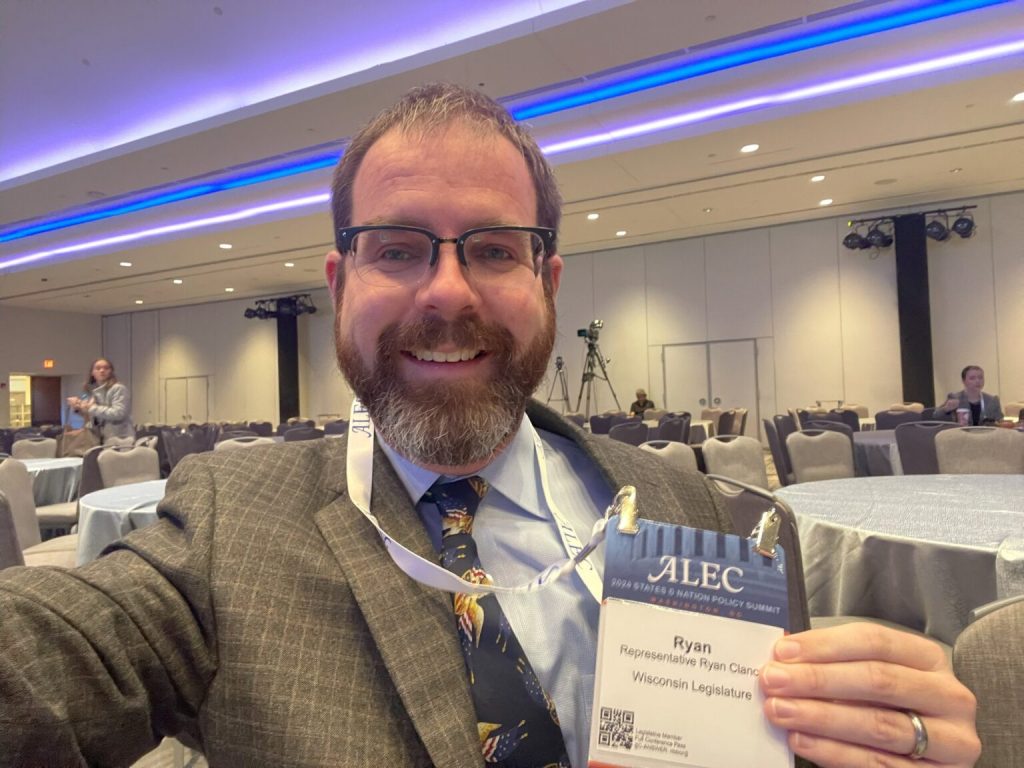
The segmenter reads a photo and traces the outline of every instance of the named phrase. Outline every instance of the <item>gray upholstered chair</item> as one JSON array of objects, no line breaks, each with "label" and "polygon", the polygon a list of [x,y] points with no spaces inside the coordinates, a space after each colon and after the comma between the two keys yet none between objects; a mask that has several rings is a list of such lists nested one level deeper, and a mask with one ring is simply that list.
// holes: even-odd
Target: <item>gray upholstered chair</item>
[{"label": "gray upholstered chair", "polygon": [[870,417],[870,412],[868,406],[849,402],[844,402],[841,406],[842,409],[854,411],[859,418],[866,418]]},{"label": "gray upholstered chair", "polygon": [[825,418],[819,419],[809,419],[803,423],[803,430],[824,430],[838,432],[848,437],[852,445],[853,435],[853,430],[846,424],[840,421]]},{"label": "gray upholstered chair", "polygon": [[641,443],[639,447],[643,450],[651,452],[656,454],[684,471],[698,472],[698,468],[695,451],[687,444],[675,441],[658,439]]},{"label": "gray upholstered chair", "polygon": [[895,403],[889,406],[888,410],[893,411],[913,412],[919,414],[923,411],[925,406],[919,402],[904,402],[900,403]]},{"label": "gray upholstered chair", "polygon": [[737,412],[735,409],[724,409],[718,418],[715,428],[715,435],[731,435],[735,434],[735,427]]},{"label": "gray upholstered chair", "polygon": [[804,482],[853,477],[855,473],[852,442],[850,438],[838,431],[826,430],[805,430],[788,435],[786,444],[792,463],[796,483]]},{"label": "gray upholstered chair", "polygon": [[0,491],[4,496],[10,511],[24,563],[29,566],[44,565],[74,566],[78,535],[74,534],[56,537],[40,544],[40,524],[32,492],[32,479],[23,463],[13,458],[0,463]]},{"label": "gray upholstered chair", "polygon": [[794,482],[794,477],[789,463],[789,459],[778,433],[775,422],[765,417],[762,421],[778,479],[781,486],[786,486]]},{"label": "gray upholstered chair", "polygon": [[898,425],[894,431],[904,475],[925,474],[938,474],[939,469],[935,443],[936,436],[942,431],[957,428],[954,423],[942,421],[916,421]]},{"label": "gray upholstered chair", "polygon": [[598,435],[604,434],[607,435],[611,426],[611,415],[600,415],[596,414],[589,417],[589,421],[591,434]]},{"label": "gray upholstered chair", "polygon": [[256,446],[259,445],[273,445],[277,442],[271,437],[249,436],[241,436],[243,437],[229,438],[221,441],[215,445],[215,452]]},{"label": "gray upholstered chair", "polygon": [[288,429],[284,434],[284,442],[302,441],[323,438],[325,435],[324,430],[310,426],[299,426]]},{"label": "gray upholstered chair", "polygon": [[875,416],[876,426],[876,430],[882,430],[895,429],[899,424],[917,421],[921,421],[920,413],[912,410],[897,410],[890,408],[889,410],[877,412]]},{"label": "gray upholstered chair", "polygon": [[649,427],[641,421],[630,421],[612,425],[608,434],[611,439],[637,446],[648,440]]},{"label": "gray upholstered chair", "polygon": [[[657,428],[657,439],[683,443],[689,443],[691,415],[686,412],[679,414],[667,414],[659,420],[659,424]],[[654,429],[648,437],[653,440]]]},{"label": "gray upholstered chair", "polygon": [[0,570],[8,567],[24,565],[24,561],[10,504],[5,494],[0,490]]},{"label": "gray upholstered chair", "polygon": [[56,458],[57,448],[57,443],[54,438],[42,437],[26,437],[13,441],[11,456],[17,459],[35,459]]},{"label": "gray upholstered chair", "polygon": [[939,470],[942,474],[1016,474],[1024,472],[1024,434],[1015,430],[995,427],[957,427],[941,432],[934,438]]},{"label": "gray upholstered chair", "polygon": [[1021,722],[1024,709],[1024,596],[1017,596],[974,610],[975,620],[962,631],[956,641],[953,652],[953,667],[957,678],[975,694],[978,703],[976,725],[982,745],[982,754],[975,768],[1001,768],[1024,765],[1024,729]]},{"label": "gray upholstered chair", "polygon": [[139,446],[127,449],[117,448],[109,448],[98,455],[97,462],[104,487],[111,487],[160,479],[159,458],[156,449]]},{"label": "gray upholstered chair", "polygon": [[856,432],[860,431],[860,418],[857,412],[844,407],[830,410],[826,417],[827,419],[843,423],[850,427],[852,432]]},{"label": "gray upholstered chair", "polygon": [[768,490],[769,485],[761,443],[753,438],[735,435],[719,435],[704,442],[703,447],[703,458],[708,473],[733,478],[746,484]]},{"label": "gray upholstered chair", "polygon": [[668,413],[667,409],[650,408],[645,410],[642,416],[644,420],[659,420]]}]

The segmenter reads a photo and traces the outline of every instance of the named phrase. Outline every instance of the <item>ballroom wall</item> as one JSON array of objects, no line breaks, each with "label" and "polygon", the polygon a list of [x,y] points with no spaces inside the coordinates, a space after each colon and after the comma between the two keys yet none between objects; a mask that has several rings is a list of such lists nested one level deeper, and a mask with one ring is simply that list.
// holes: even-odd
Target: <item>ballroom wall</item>
[{"label": "ballroom wall", "polygon": [[[839,399],[864,403],[873,411],[901,399],[894,252],[849,251],[839,244],[847,231],[845,218],[821,220],[568,256],[558,299],[559,325],[556,353],[564,356],[571,400],[575,402],[586,348],[575,332],[597,317],[606,322],[600,341],[603,354],[612,361],[608,373],[624,407],[637,386],[644,386],[657,402],[664,378],[659,364],[661,345],[733,339],[757,339],[761,414],[768,414],[816,400]],[[973,239],[928,244],[937,394],[959,388],[959,371],[967,362],[981,364],[987,371],[987,388],[1008,400],[1024,398],[1024,358],[1019,341],[1024,323],[1024,192],[975,200],[978,232]],[[248,300],[106,317],[103,324],[104,350],[118,361],[119,373],[130,367],[138,422],[161,420],[162,381],[171,376],[210,376],[210,419],[260,418],[277,422],[276,345],[273,322],[243,319]],[[330,303],[326,289],[313,292],[319,313],[299,318],[300,406],[303,415],[347,413],[351,395],[334,365]],[[545,399],[550,386],[546,381],[539,394]]]}]

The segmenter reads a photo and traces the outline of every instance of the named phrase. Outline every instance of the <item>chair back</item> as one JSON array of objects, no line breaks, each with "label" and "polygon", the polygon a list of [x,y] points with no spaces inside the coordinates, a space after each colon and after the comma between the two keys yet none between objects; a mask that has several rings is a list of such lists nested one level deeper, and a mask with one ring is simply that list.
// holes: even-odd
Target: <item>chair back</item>
[{"label": "chair back", "polygon": [[349,421],[343,418],[339,418],[325,423],[324,428],[325,435],[342,435],[347,432],[349,425]]},{"label": "chair back", "polygon": [[[656,431],[658,440],[670,441],[674,442],[685,443],[689,443],[690,427],[690,414],[685,412],[682,416],[668,415],[661,418]],[[652,435],[656,430],[652,430]]]},{"label": "chair back", "polygon": [[251,430],[259,436],[270,437],[273,435],[273,425],[267,421],[263,421],[259,422],[250,422],[248,426],[250,430]]},{"label": "chair back", "polygon": [[793,482],[792,472],[788,467],[789,460],[780,439],[774,422],[767,418],[762,419],[765,433],[780,486],[786,486]]},{"label": "chair back", "polygon": [[612,416],[599,415],[595,414],[590,417],[590,428],[591,434],[597,435],[608,434],[611,427]]},{"label": "chair back", "polygon": [[922,420],[920,414],[921,413],[909,410],[891,410],[877,412],[875,416],[877,430],[895,429],[900,424]]},{"label": "chair back", "polygon": [[1009,402],[1004,405],[1004,416],[1013,420],[1019,420],[1021,412],[1024,408],[1024,402]]},{"label": "chair back", "polygon": [[97,455],[97,462],[104,487],[111,487],[159,479],[160,475],[159,456],[154,448],[134,447],[128,448],[108,448]]},{"label": "chair back", "polygon": [[288,429],[284,434],[284,442],[302,441],[323,438],[325,433],[324,430],[314,427],[308,426],[299,426]]},{"label": "chair back", "polygon": [[14,438],[14,430],[0,428],[0,453],[4,453],[10,455]]},{"label": "chair back", "polygon": [[919,414],[925,409],[923,403],[915,402],[903,402],[901,403],[895,403],[889,406],[888,410],[892,411],[913,412]]},{"label": "chair back", "polygon": [[158,446],[163,445],[171,471],[186,455],[203,452],[209,449],[207,436],[204,429],[166,429],[161,432],[160,440]]},{"label": "chair back", "polygon": [[638,446],[647,440],[648,436],[648,426],[641,421],[634,422],[625,422],[613,425],[608,432],[610,438],[616,440],[627,443],[631,445]]},{"label": "chair back", "polygon": [[966,627],[957,638],[953,650],[953,668],[957,679],[970,689],[977,699],[976,726],[983,750],[975,768],[1000,768],[1024,765],[1024,730],[1021,726],[1021,714],[1024,710],[1024,597],[1017,597],[1004,602]]},{"label": "chair back", "polygon": [[11,454],[16,459],[56,458],[57,450],[57,443],[54,438],[42,437],[24,437],[13,442]]},{"label": "chair back", "polygon": [[135,443],[136,446],[141,446],[156,449],[159,439],[159,437],[155,435],[148,435],[136,438]]},{"label": "chair back", "polygon": [[683,471],[697,472],[698,468],[695,450],[685,443],[661,439],[641,443],[639,447],[643,450],[656,454],[677,467]]},{"label": "chair back", "polygon": [[842,409],[850,410],[856,413],[859,418],[866,418],[870,417],[870,412],[867,406],[850,402],[843,402],[841,406]]},{"label": "chair back", "polygon": [[21,548],[13,515],[13,511],[5,494],[0,490],[0,570],[8,567],[24,565],[25,563]]},{"label": "chair back", "polygon": [[236,438],[247,437],[259,437],[254,431],[247,429],[226,429],[221,431],[217,436],[214,447],[222,441]]},{"label": "chair back", "polygon": [[804,430],[823,430],[836,432],[846,435],[852,442],[853,436],[853,430],[845,423],[829,419],[810,419],[804,423]]},{"label": "chair back", "polygon": [[939,432],[957,427],[954,423],[943,421],[916,421],[900,424],[895,429],[895,436],[904,475],[937,474],[939,470],[935,440]]},{"label": "chair back", "polygon": [[830,410],[826,418],[830,420],[846,424],[850,428],[852,432],[856,432],[860,431],[860,417],[856,412],[844,407]]},{"label": "chair back", "polygon": [[786,444],[793,466],[795,483],[854,477],[854,465],[852,439],[837,430],[820,430],[806,429],[800,432],[789,435]]},{"label": "chair back", "polygon": [[273,445],[277,442],[271,437],[264,437],[253,435],[229,438],[222,440],[215,446],[214,451],[216,452],[260,445]]},{"label": "chair back", "polygon": [[710,407],[701,409],[700,420],[711,421],[713,425],[714,423],[716,430],[718,425],[720,417],[724,409],[720,408],[714,408]]},{"label": "chair back", "polygon": [[1011,474],[1024,473],[1024,434],[1015,430],[992,427],[957,427],[945,430],[936,435],[935,443],[939,472],[945,474]]},{"label": "chair back", "polygon": [[749,409],[740,407],[736,409],[736,414],[734,420],[733,430],[734,434],[741,435],[745,434]]},{"label": "chair back", "polygon": [[719,416],[716,425],[716,435],[731,435],[735,434],[735,427],[737,412],[735,409],[725,409]]},{"label": "chair back", "polygon": [[761,443],[753,438],[736,435],[719,435],[705,441],[703,445],[703,459],[708,473],[732,478],[747,484],[767,490],[769,486]]},{"label": "chair back", "polygon": [[794,513],[784,501],[775,497],[767,490],[739,482],[735,479],[716,475],[707,475],[712,481],[711,486],[721,499],[730,515],[735,532],[742,536],[748,536],[759,523],[764,512],[773,509],[780,518],[778,545],[785,551],[787,587],[789,598],[789,633],[800,632],[810,628],[810,622],[799,535]]},{"label": "chair back", "polygon": [[94,446],[87,451],[83,456],[83,460],[78,492],[79,498],[95,491],[101,490],[105,487],[98,463],[98,457],[101,452],[105,450],[105,446]]},{"label": "chair back", "polygon": [[40,543],[41,539],[39,522],[36,513],[32,484],[32,478],[24,464],[19,459],[11,458],[0,463],[0,490],[5,496],[10,507],[19,546],[23,550]]},{"label": "chair back", "polygon": [[659,420],[668,414],[667,409],[650,408],[643,411],[642,418],[645,420]]}]

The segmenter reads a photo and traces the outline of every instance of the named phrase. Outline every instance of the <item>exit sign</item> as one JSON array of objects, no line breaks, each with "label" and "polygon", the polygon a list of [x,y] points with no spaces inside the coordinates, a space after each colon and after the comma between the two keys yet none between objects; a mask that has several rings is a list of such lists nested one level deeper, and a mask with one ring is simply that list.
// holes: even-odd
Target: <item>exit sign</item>
[{"label": "exit sign", "polygon": [[43,360],[43,369],[52,369],[55,365],[55,360],[47,358]]}]

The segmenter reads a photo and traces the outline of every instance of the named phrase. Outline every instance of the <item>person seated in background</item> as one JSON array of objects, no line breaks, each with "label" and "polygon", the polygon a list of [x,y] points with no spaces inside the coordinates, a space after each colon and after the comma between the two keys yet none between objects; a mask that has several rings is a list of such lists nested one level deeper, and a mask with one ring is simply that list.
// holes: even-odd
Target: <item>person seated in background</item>
[{"label": "person seated in background", "polygon": [[936,408],[936,416],[941,412],[955,418],[956,410],[963,409],[969,410],[968,424],[973,426],[1000,421],[1004,416],[998,396],[984,392],[984,370],[978,365],[968,365],[962,371],[961,376],[964,388],[957,392],[950,392],[945,402]]},{"label": "person seated in background", "polygon": [[647,394],[643,388],[638,388],[635,393],[636,397],[636,401],[630,405],[629,416],[642,416],[645,410],[656,408],[655,403],[647,398]]}]

